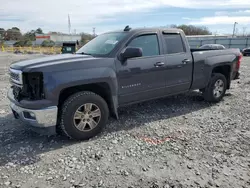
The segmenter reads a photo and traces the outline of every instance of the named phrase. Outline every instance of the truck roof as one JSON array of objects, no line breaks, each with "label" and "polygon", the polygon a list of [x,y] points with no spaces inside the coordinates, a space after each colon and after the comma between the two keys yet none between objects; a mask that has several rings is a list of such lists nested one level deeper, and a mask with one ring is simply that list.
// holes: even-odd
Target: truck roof
[{"label": "truck roof", "polygon": [[152,31],[150,32],[155,31],[160,31],[168,33],[168,32],[171,33],[179,33],[183,32],[183,30],[175,28],[171,28],[157,27],[159,28],[155,27],[150,27],[152,28],[134,28],[136,29],[131,28],[127,30],[125,30],[126,28],[123,30],[117,30],[108,32],[106,33],[119,32],[123,32],[134,33],[143,32]]}]

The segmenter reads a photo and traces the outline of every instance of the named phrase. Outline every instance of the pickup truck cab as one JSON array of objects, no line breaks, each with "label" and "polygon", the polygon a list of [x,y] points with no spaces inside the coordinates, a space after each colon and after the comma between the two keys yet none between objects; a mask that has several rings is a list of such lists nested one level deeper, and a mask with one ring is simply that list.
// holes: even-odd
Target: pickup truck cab
[{"label": "pickup truck cab", "polygon": [[152,28],[132,29],[127,26],[124,30],[105,33],[96,37],[81,48],[74,54],[64,54],[17,62],[10,66],[11,87],[8,93],[11,108],[15,117],[32,126],[43,128],[54,128],[57,133],[61,133],[71,138],[81,140],[88,139],[98,134],[106,124],[109,116],[118,117],[118,108],[131,104],[186,92],[199,89],[208,102],[219,102],[223,97],[227,89],[230,89],[231,80],[234,78],[235,70],[239,68],[241,57],[240,51],[236,49],[214,50],[190,49],[186,38],[182,30],[176,29]]}]

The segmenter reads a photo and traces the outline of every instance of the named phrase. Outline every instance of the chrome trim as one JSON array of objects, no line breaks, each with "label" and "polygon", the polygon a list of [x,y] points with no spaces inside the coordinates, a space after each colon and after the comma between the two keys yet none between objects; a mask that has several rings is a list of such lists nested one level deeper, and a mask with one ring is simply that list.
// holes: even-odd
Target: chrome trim
[{"label": "chrome trim", "polygon": [[[26,109],[18,106],[12,102],[10,102],[10,106],[12,110],[16,112],[19,116],[19,118],[22,122],[27,123],[32,126],[36,127],[45,128],[49,127],[56,126],[57,120],[57,116],[58,110],[57,106],[52,106],[47,108],[36,110]],[[24,117],[24,112],[27,112],[32,113],[35,115],[35,119],[31,119],[27,118]]]},{"label": "chrome trim", "polygon": [[21,84],[23,84],[23,80],[22,71],[13,69],[11,68],[9,68],[9,72],[12,73],[19,75],[19,82],[18,80],[12,79],[11,74],[10,77],[11,81],[17,84],[23,85]]},{"label": "chrome trim", "polygon": [[19,84],[13,82],[11,78],[10,81],[11,85],[16,86],[20,88],[23,88],[23,85],[19,85]]}]

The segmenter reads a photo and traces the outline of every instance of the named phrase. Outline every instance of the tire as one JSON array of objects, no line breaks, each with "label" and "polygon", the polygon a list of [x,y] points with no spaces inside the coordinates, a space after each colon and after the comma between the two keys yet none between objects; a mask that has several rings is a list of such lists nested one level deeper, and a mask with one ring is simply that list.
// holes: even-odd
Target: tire
[{"label": "tire", "polygon": [[[210,102],[214,102],[216,103],[221,101],[224,96],[226,92],[227,86],[227,82],[226,78],[223,74],[217,73],[213,73],[209,83],[205,89],[204,93],[203,91],[203,96],[206,101]],[[219,92],[216,92],[217,94],[214,93],[215,89],[216,91],[219,90],[215,88],[215,84],[222,83],[220,82],[222,81],[223,83],[223,87],[221,86],[220,88],[221,92],[219,96],[218,93]],[[220,85],[222,84],[218,84]]]},{"label": "tire", "polygon": [[[80,92],[74,94],[67,99],[63,104],[59,118],[59,123],[58,127],[61,133],[66,136],[72,139],[77,140],[87,140],[95,136],[100,133],[107,123],[109,115],[109,111],[108,106],[105,100],[101,97],[93,92],[84,91]],[[95,110],[91,111],[90,109],[89,112],[94,113],[94,111],[99,113],[100,117],[95,117],[91,118],[89,113],[85,112],[87,107]],[[89,119],[84,119],[87,115]],[[95,123],[93,123],[94,118],[95,118]],[[82,114],[79,116],[79,112]],[[88,126],[90,128],[87,130]],[[98,122],[97,120],[96,118],[98,118]]]}]

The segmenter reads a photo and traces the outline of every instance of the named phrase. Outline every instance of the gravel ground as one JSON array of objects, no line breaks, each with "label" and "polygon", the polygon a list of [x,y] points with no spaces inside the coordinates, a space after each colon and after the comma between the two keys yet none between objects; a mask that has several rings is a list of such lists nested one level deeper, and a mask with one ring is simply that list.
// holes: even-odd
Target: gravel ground
[{"label": "gravel ground", "polygon": [[43,188],[59,188],[100,187],[113,188],[117,187],[136,188],[140,187],[157,188],[206,187],[222,187],[245,188],[250,187],[250,69],[250,58],[244,58],[242,63],[240,80],[233,81],[232,89],[228,91],[223,101],[218,104],[212,105],[204,102],[199,94],[193,92],[185,95],[181,95],[144,103],[120,109],[120,121],[110,119],[109,124],[103,133],[95,138],[84,142],[74,142],[58,136],[44,136],[31,131],[27,126],[17,123],[12,116],[6,95],[9,86],[7,70],[9,65],[14,61],[35,57],[35,55],[18,55],[2,53],[0,57],[0,187]]}]

